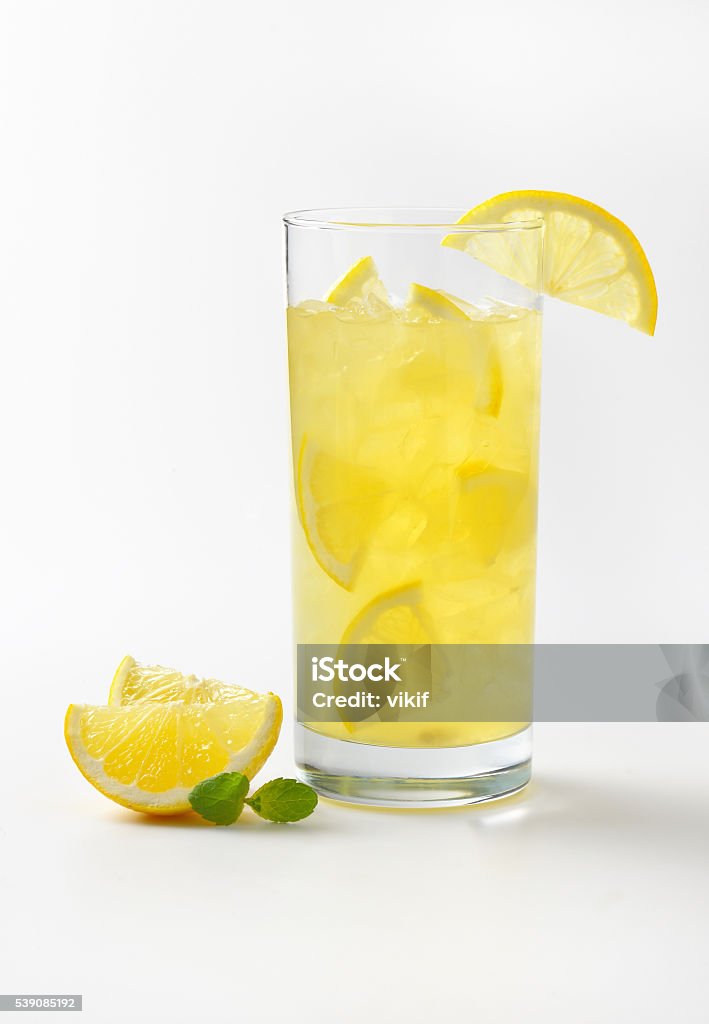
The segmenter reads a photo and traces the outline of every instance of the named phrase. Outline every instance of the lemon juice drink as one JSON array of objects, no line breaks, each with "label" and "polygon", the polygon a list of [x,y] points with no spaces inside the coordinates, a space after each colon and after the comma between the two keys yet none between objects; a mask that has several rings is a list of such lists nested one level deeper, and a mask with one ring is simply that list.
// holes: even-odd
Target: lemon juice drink
[{"label": "lemon juice drink", "polygon": [[[535,573],[541,314],[535,294],[495,295],[485,274],[479,296],[474,261],[464,253],[446,251],[443,226],[369,225],[359,238],[354,226],[295,219],[288,232],[322,232],[327,254],[310,257],[337,280],[309,295],[293,283],[287,312],[294,481],[293,571],[295,641],[317,665],[319,650],[407,651],[461,652],[467,645],[530,644],[533,638]],[[303,777],[323,793],[374,803],[444,804],[485,798],[520,787],[529,773],[529,729],[520,721],[407,720],[370,708],[339,711],[326,719],[297,724],[298,758]],[[353,233],[360,247],[376,248],[382,234],[395,232],[377,260],[368,254],[332,267],[332,240]],[[380,265],[400,263],[400,294],[392,294]],[[452,266],[467,290],[463,295],[438,286]],[[408,272],[430,273],[429,283],[403,280]],[[289,239],[289,259],[302,258],[297,242]],[[408,257],[393,260],[402,241]]]}]

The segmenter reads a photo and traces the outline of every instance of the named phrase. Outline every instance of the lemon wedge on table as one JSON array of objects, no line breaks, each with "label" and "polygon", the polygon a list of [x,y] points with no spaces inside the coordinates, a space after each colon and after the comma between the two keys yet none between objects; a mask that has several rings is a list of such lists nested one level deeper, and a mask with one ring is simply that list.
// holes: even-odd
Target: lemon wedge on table
[{"label": "lemon wedge on table", "polygon": [[[657,314],[657,293],[651,267],[637,238],[624,223],[604,209],[586,200],[564,193],[545,191],[523,190],[501,194],[471,209],[459,220],[461,224],[479,225],[544,219],[544,272],[542,288],[546,294],[624,321],[645,333],[654,334]],[[466,251],[499,272],[535,290],[538,286],[537,275],[538,262],[536,233],[520,231],[513,234],[492,232],[456,233],[445,236],[444,245]]]},{"label": "lemon wedge on table", "polygon": [[95,788],[114,801],[133,810],[161,815],[176,814],[191,810],[187,795],[198,782],[224,771],[238,771],[252,779],[275,747],[282,719],[281,700],[273,693],[262,694],[213,680],[201,680],[155,666],[140,666],[131,658],[125,658],[116,674],[107,706],[71,704],[65,718],[65,738],[72,757],[80,771]]}]

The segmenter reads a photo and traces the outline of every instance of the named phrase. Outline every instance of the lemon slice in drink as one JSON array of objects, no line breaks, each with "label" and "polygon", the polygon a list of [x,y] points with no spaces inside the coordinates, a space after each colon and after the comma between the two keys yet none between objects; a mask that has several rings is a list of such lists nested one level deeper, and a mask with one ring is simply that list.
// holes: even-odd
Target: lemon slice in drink
[{"label": "lemon slice in drink", "polygon": [[[65,737],[70,753],[80,771],[95,788],[117,803],[137,811],[165,815],[190,811],[189,791],[202,780],[225,771],[238,771],[251,778],[259,771],[276,744],[282,719],[281,700],[273,693],[263,694],[221,684],[219,699],[206,699],[208,693],[217,696],[216,680],[201,691],[194,677],[182,677],[170,670],[152,669],[135,671],[125,658],[123,680],[114,680],[109,706],[70,705],[65,718]],[[142,698],[135,696],[141,688],[146,695]],[[186,699],[171,699],[179,693]]]},{"label": "lemon slice in drink", "polygon": [[413,282],[408,290],[407,313],[415,318],[422,317],[457,323],[475,321],[478,325],[476,338],[480,351],[482,364],[475,406],[476,410],[495,417],[499,415],[504,390],[502,369],[498,351],[493,335],[495,327],[493,322],[486,323],[486,313],[464,300],[445,291],[432,288]]},{"label": "lemon slice in drink", "polygon": [[[558,192],[524,190],[501,194],[472,209],[461,218],[460,223],[478,225],[521,221],[542,218],[544,222],[544,268],[543,291],[549,295],[621,320],[648,334],[654,334],[657,312],[657,294],[653,274],[646,256],[636,237],[624,223],[599,206],[578,197]],[[442,244],[467,251],[499,272],[533,289],[537,288],[537,240],[531,231],[527,242],[524,231],[512,234],[491,232],[450,234]]]},{"label": "lemon slice in drink", "polygon": [[[434,628],[424,608],[420,583],[412,583],[380,594],[367,603],[350,623],[342,636],[340,649],[341,655],[348,659],[351,657],[350,645],[376,645],[379,651],[383,645],[390,651],[394,653],[397,645],[406,645],[410,654],[409,647],[425,648],[434,642]],[[361,719],[371,718],[372,712],[360,714],[348,709],[342,712],[339,726],[349,736],[362,727]],[[374,724],[374,736],[381,733],[381,724]],[[379,714],[388,718],[387,708],[380,708]],[[409,661],[409,668],[415,665],[415,655]],[[375,683],[374,692],[378,689]]]},{"label": "lemon slice in drink", "polygon": [[[525,474],[496,467],[484,462],[469,462],[459,468],[460,494],[458,509],[459,527],[463,532],[459,539],[461,563],[467,557],[484,565],[493,564],[506,539],[510,540],[516,526],[515,515],[529,489],[529,480]],[[526,518],[522,525],[524,534],[529,533],[530,524]]]},{"label": "lemon slice in drink", "polygon": [[375,262],[371,256],[366,256],[357,261],[335,284],[326,296],[324,301],[339,306],[346,306],[354,300],[358,300],[366,305],[372,299],[381,304],[390,305],[389,296],[380,278]]},{"label": "lemon slice in drink", "polygon": [[331,578],[345,589],[351,589],[372,535],[380,522],[382,501],[387,489],[383,482],[354,464],[325,452],[306,438],[302,444],[297,473],[297,501],[300,518],[308,545],[318,563]]},{"label": "lemon slice in drink", "polygon": [[367,604],[350,623],[342,637],[341,644],[430,644],[435,642],[434,628],[424,607],[420,583],[414,583],[380,594]]},{"label": "lemon slice in drink", "polygon": [[409,290],[407,308],[410,312],[422,314],[427,317],[442,320],[465,321],[470,319],[463,307],[463,300],[458,300],[448,293],[416,283],[412,283]]}]

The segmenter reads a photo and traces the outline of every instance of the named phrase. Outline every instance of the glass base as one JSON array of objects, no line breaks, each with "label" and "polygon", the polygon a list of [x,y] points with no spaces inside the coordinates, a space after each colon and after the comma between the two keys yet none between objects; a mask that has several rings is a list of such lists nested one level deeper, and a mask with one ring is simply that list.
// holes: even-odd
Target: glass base
[{"label": "glass base", "polygon": [[378,746],[334,739],[324,736],[296,723],[295,743],[298,778],[310,785],[322,796],[350,803],[391,807],[432,808],[470,804],[500,798],[519,791],[529,782],[531,771],[531,727],[504,739],[469,746],[445,748],[411,748]]}]

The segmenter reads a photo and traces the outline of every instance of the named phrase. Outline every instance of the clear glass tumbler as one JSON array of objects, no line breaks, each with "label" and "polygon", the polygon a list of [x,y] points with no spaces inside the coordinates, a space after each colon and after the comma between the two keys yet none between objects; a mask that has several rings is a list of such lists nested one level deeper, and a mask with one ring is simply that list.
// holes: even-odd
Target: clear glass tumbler
[{"label": "clear glass tumbler", "polygon": [[[478,684],[465,678],[465,650],[482,645],[527,645],[533,641],[535,591],[543,225],[539,220],[478,226],[458,223],[463,210],[335,209],[286,214],[288,329],[293,466],[293,570],[294,624],[299,688],[296,752],[299,775],[323,795],[352,802],[400,806],[442,806],[494,798],[520,789],[530,777],[531,731],[529,720],[499,721],[500,711],[472,720],[451,709],[457,693]],[[334,706],[321,714],[303,705],[301,680],[329,682],[343,698],[371,664],[402,664],[409,658],[449,703],[411,717],[381,706]],[[331,670],[344,650],[347,664],[363,663],[349,678]],[[517,280],[498,274],[502,254]],[[529,688],[531,677],[522,670],[517,685]],[[496,685],[486,676],[486,693]]]}]

